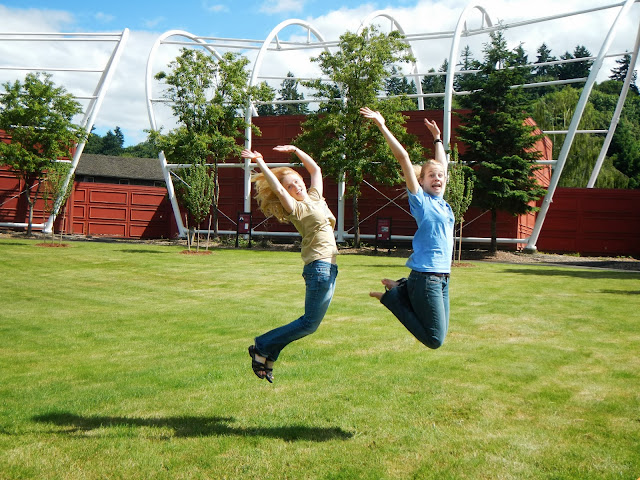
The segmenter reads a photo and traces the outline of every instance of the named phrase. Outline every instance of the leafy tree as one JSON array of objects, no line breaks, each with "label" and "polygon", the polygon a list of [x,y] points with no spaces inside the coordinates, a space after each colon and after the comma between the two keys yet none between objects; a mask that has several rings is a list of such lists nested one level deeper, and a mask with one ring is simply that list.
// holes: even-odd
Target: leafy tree
[{"label": "leafy tree", "polygon": [[[217,235],[217,221],[219,188],[217,179],[219,163],[224,162],[227,158],[239,156],[242,147],[238,144],[238,139],[244,138],[245,123],[242,113],[251,100],[262,100],[268,97],[270,93],[265,83],[255,88],[249,86],[249,72],[245,69],[249,62],[247,58],[231,52],[226,53],[217,61],[211,56],[199,50],[191,49],[182,49],[180,55],[169,64],[170,73],[160,72],[155,77],[168,85],[163,97],[171,101],[172,110],[180,126],[164,136],[158,132],[151,132],[151,140],[164,151],[168,161],[172,163],[199,164],[210,164],[212,168],[207,170],[213,180],[214,231]],[[252,126],[255,132],[259,133],[256,126]]]},{"label": "leafy tree", "polygon": [[[464,48],[461,54],[461,60],[459,64],[459,71],[467,71],[478,70],[480,67],[480,62],[474,59],[470,48],[467,44]],[[455,90],[459,92],[468,91],[474,88],[473,74],[457,74],[453,81]]]},{"label": "leafy tree", "polygon": [[124,136],[120,128],[121,127],[116,126],[114,131],[108,130],[103,138],[102,143],[102,154],[106,155],[117,156],[121,155],[123,148],[124,140]]},{"label": "leafy tree", "polygon": [[[471,203],[473,196],[473,173],[471,169],[459,162],[458,149],[455,143],[451,153],[451,160],[448,167],[448,174],[447,187],[444,197],[451,207],[454,214],[455,224],[458,225],[459,243],[457,251],[458,255],[458,263],[461,259],[462,239],[462,231],[464,220],[464,215]],[[456,254],[454,243],[454,259]]]},{"label": "leafy tree", "polygon": [[28,219],[27,236],[32,234],[33,209],[45,173],[55,162],[57,158],[69,156],[72,150],[86,135],[81,127],[72,122],[73,117],[82,111],[80,104],[62,87],[55,87],[50,74],[28,73],[23,81],[8,82],[3,84],[6,93],[0,97],[0,128],[11,136],[11,144],[0,142],[0,162],[10,167],[18,178],[25,182],[24,197],[28,204]]},{"label": "leafy tree", "polygon": [[471,94],[462,98],[463,106],[470,109],[470,113],[463,115],[464,121],[458,129],[459,139],[467,144],[467,151],[460,157],[474,169],[474,192],[473,201],[476,206],[491,212],[491,252],[497,251],[496,219],[498,210],[517,215],[536,210],[530,203],[541,197],[544,192],[535,179],[534,172],[537,168],[535,164],[541,153],[533,148],[542,135],[534,135],[534,127],[527,125],[526,101],[521,88],[511,88],[522,83],[528,71],[525,67],[517,65],[515,53],[507,49],[503,30],[491,34],[491,40],[484,48],[484,61],[480,66],[480,72],[469,80],[472,90]]},{"label": "leafy tree", "polygon": [[[278,100],[304,100],[304,94],[298,92],[299,81],[295,79],[292,72],[287,72],[287,78],[283,80],[279,93]],[[277,115],[306,115],[309,111],[308,105],[304,103],[289,103],[285,104],[278,104],[275,109]]]},{"label": "leafy tree", "polygon": [[313,156],[326,174],[338,181],[345,179],[347,187],[346,194],[353,198],[353,213],[356,245],[360,244],[358,200],[365,175],[371,175],[378,183],[393,184],[400,180],[398,165],[377,129],[363,119],[359,112],[360,107],[367,106],[380,110],[384,115],[389,128],[403,143],[414,158],[421,154],[421,148],[414,138],[407,135],[403,125],[404,117],[398,112],[411,107],[412,102],[406,96],[380,101],[375,97],[385,88],[384,80],[391,75],[392,67],[399,62],[408,62],[412,60],[408,47],[401,34],[396,31],[387,34],[379,33],[375,27],[367,27],[359,34],[348,32],[341,36],[336,53],[323,52],[312,60],[318,63],[323,74],[332,81],[328,82],[317,80],[305,83],[317,97],[335,99],[321,102],[318,112],[310,115],[303,125],[303,132],[294,142]]},{"label": "leafy tree", "polygon": [[144,141],[137,144],[122,148],[121,156],[133,157],[138,158],[156,158],[159,152],[158,151],[157,146],[153,144],[149,139]]},{"label": "leafy tree", "polygon": [[[180,182],[177,188],[181,193],[181,197],[186,209],[190,212],[195,224],[198,229],[209,213],[211,208],[211,200],[214,194],[215,185],[213,176],[209,172],[209,167],[203,164],[194,163],[184,171],[182,176],[184,183]],[[199,235],[198,237],[198,250],[199,248]]]},{"label": "leafy tree", "polygon": [[[48,216],[63,208],[71,193],[73,188],[73,180],[66,182],[71,166],[69,163],[61,162],[55,162],[47,169],[43,183],[42,196],[45,215]],[[52,225],[51,235],[53,244],[54,234],[54,226]],[[64,222],[64,209],[62,221]],[[59,236],[62,237],[62,229]]]},{"label": "leafy tree", "polygon": [[[536,64],[542,64],[557,61],[556,57],[551,55],[551,51],[546,44],[547,43],[542,43],[540,47],[538,47],[537,51]],[[554,78],[557,76],[557,65],[541,65],[534,68],[534,74],[539,77],[543,77]]]},{"label": "leafy tree", "polygon": [[[257,112],[259,116],[272,116],[276,115],[275,105],[271,103],[259,103],[256,108]],[[265,83],[263,89],[264,89],[265,97],[264,101],[269,102],[275,99],[276,95],[276,90],[271,87]]]},{"label": "leafy tree", "polygon": [[[576,134],[564,167],[558,186],[563,187],[585,187],[588,181],[603,144],[603,139],[601,135],[587,134]],[[567,130],[570,124],[580,96],[580,90],[567,86],[561,90],[547,94],[535,103],[533,109],[533,117],[542,130]],[[593,100],[604,106],[604,99],[600,98],[596,89],[594,89],[590,100],[586,105],[577,129],[584,130],[599,129],[606,128],[610,121],[617,97],[609,98],[610,106],[608,115],[594,107]],[[611,161],[606,161],[602,168],[596,186],[600,188],[626,188],[627,182],[623,176],[612,167]],[[565,138],[565,134],[557,134],[550,137],[553,143],[553,157],[557,159]]]}]

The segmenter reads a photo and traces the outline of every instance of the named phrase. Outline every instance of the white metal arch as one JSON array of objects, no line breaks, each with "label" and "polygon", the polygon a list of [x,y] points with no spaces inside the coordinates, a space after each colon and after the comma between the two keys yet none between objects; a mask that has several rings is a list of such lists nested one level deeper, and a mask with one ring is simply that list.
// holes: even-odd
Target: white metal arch
[{"label": "white metal arch", "polygon": [[[363,20],[358,30],[359,34],[368,25],[370,25],[376,18],[383,17],[389,19],[391,22],[391,29],[397,29],[402,35],[406,37],[406,33],[398,21],[389,13],[383,10],[374,11]],[[410,75],[414,75],[414,83],[415,83],[418,96],[418,110],[424,110],[424,99],[422,89],[422,84],[420,76],[418,74],[418,61],[412,46],[408,39],[406,42],[413,57],[412,68]]]},{"label": "white metal arch", "polygon": [[[154,101],[152,88],[153,68],[155,57],[160,46],[169,38],[177,36],[186,38],[194,42],[194,46],[201,46],[207,49],[219,61],[222,57],[213,47],[199,37],[188,32],[180,30],[171,30],[162,34],[154,43],[150,51],[147,62],[145,74],[145,91],[148,116],[150,124],[152,130],[158,130],[153,104]],[[182,220],[171,176],[170,168],[163,150],[158,155],[162,170],[170,202],[178,228],[178,234],[182,237],[187,236],[187,231]]]},{"label": "white metal arch", "polygon": [[[307,30],[307,42],[311,47],[311,34],[313,34],[321,43],[326,52],[330,52],[329,48],[326,46],[324,38],[320,32],[308,22],[298,19],[289,19],[278,24],[269,34],[264,41],[256,57],[250,78],[249,85],[254,86],[258,83],[259,75],[264,58],[274,40],[276,40],[276,50],[281,49],[277,35],[284,29],[290,26],[299,26]],[[249,159],[244,159],[244,211],[248,213],[251,209],[251,163]],[[253,104],[248,103],[245,113],[245,122],[247,126],[245,130],[245,148],[251,149],[252,139],[252,132],[251,128],[252,118],[255,108]]]},{"label": "white metal arch", "polygon": [[459,17],[453,37],[449,56],[446,80],[445,85],[444,108],[443,130],[442,134],[445,150],[449,151],[450,147],[452,119],[452,109],[453,87],[455,71],[459,54],[460,42],[461,37],[467,29],[467,20],[470,16],[473,9],[479,10],[482,15],[482,19],[481,30],[486,25],[490,27],[493,25],[489,16],[484,8],[477,5],[469,4],[463,11]]}]

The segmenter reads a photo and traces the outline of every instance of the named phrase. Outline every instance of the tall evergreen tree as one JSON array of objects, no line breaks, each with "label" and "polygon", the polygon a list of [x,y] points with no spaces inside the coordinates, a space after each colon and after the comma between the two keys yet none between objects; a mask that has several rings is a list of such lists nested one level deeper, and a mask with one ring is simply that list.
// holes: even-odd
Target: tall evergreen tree
[{"label": "tall evergreen tree", "polygon": [[471,80],[473,88],[471,94],[462,98],[461,103],[471,111],[463,116],[463,123],[458,129],[459,139],[467,144],[467,149],[461,158],[473,168],[475,173],[473,204],[491,212],[491,252],[497,251],[497,238],[496,223],[498,210],[516,215],[526,213],[536,209],[530,203],[540,198],[544,192],[535,179],[536,161],[541,154],[533,147],[542,136],[534,134],[534,128],[525,123],[527,102],[521,88],[511,87],[522,84],[529,70],[517,64],[515,52],[508,50],[503,30],[491,34],[491,41],[484,47],[484,60],[480,67],[480,73]]},{"label": "tall evergreen tree", "polygon": [[[279,92],[278,100],[287,101],[293,101],[304,100],[304,94],[298,91],[299,81],[295,79],[293,72],[287,72],[287,78],[283,80]],[[277,115],[306,115],[309,111],[308,105],[305,103],[286,103],[282,104],[278,104],[275,109]]]},{"label": "tall evergreen tree", "polygon": [[[621,58],[616,60],[616,63],[618,66],[612,69],[609,78],[620,82],[624,82],[628,72],[630,68],[631,58],[631,54],[626,54]],[[631,81],[629,88],[631,92],[632,91],[636,94],[640,93],[636,84],[637,76],[637,71],[633,70]]]},{"label": "tall evergreen tree", "polygon": [[[422,80],[422,90],[424,94],[433,93],[444,93],[446,82],[446,75],[425,75]],[[424,97],[424,109],[440,110],[444,108],[444,97]],[[438,71],[440,73],[447,72],[448,68],[448,61],[445,59]],[[436,73],[434,68],[429,69],[429,73]]]},{"label": "tall evergreen tree", "polygon": [[[395,66],[392,67],[391,75],[385,82],[385,91],[387,96],[410,95],[415,95],[417,91],[415,84],[411,81],[408,80],[406,76],[400,76],[400,70]],[[416,99],[413,100],[414,108],[412,109],[417,109],[418,104]]]}]

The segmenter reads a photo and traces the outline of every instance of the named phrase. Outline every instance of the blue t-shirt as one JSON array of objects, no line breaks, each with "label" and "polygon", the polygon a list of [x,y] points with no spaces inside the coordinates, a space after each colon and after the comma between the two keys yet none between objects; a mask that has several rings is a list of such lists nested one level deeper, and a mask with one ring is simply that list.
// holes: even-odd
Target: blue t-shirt
[{"label": "blue t-shirt", "polygon": [[453,246],[454,214],[449,204],[441,197],[431,195],[425,192],[420,188],[416,194],[408,193],[410,210],[417,223],[418,228],[412,241],[413,252],[406,264],[407,267],[420,272],[450,273],[452,260]]}]

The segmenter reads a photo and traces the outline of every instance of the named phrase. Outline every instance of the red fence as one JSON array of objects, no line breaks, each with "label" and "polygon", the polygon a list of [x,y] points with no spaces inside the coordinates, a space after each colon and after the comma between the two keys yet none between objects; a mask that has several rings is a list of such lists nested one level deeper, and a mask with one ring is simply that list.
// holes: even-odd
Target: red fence
[{"label": "red fence", "polygon": [[585,189],[571,188],[563,188],[556,191],[543,226],[537,247],[542,251],[573,252],[588,254],[631,256],[640,257],[640,190]]}]

